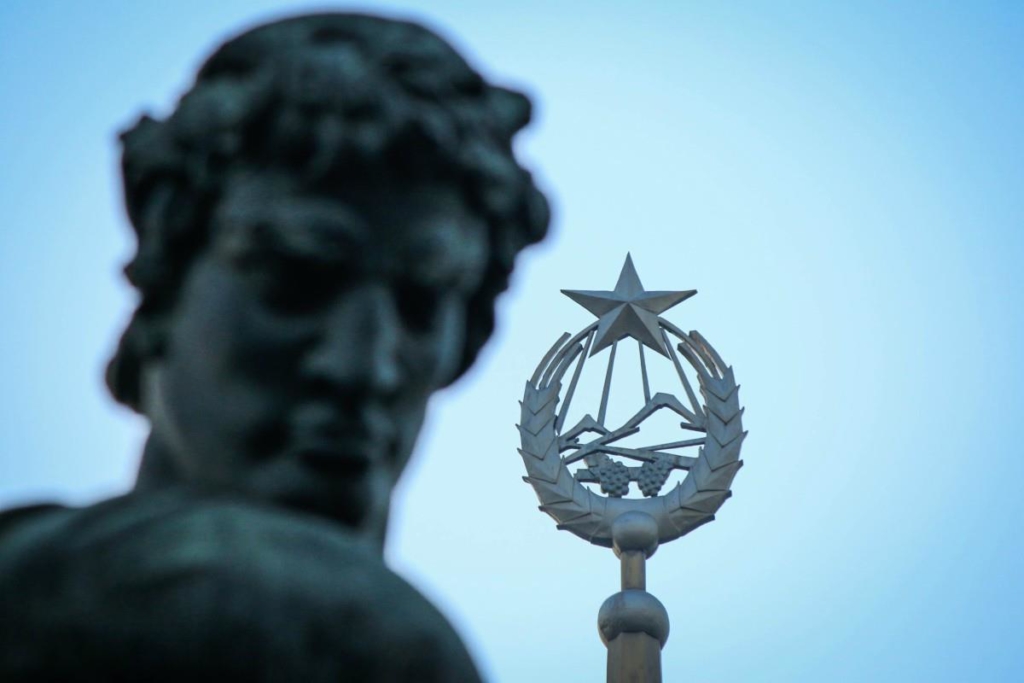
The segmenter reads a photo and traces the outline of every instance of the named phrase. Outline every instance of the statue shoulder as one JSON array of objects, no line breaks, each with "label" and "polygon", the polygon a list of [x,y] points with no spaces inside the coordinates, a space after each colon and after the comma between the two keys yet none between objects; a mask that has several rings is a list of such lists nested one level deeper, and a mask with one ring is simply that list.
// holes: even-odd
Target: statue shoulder
[{"label": "statue shoulder", "polygon": [[49,535],[49,530],[56,528],[74,512],[71,508],[55,503],[40,503],[11,508],[0,511],[0,591],[3,586],[3,580],[7,573],[5,569],[25,554],[35,550],[39,541]]},{"label": "statue shoulder", "polygon": [[156,668],[177,679],[215,673],[245,680],[475,681],[480,678],[463,644],[443,616],[419,593],[385,566],[377,551],[331,522],[229,498],[172,493],[156,495],[133,494],[78,510],[42,510],[13,524],[10,534],[0,533],[0,626],[0,679],[44,671],[46,676],[138,668],[141,679]]}]

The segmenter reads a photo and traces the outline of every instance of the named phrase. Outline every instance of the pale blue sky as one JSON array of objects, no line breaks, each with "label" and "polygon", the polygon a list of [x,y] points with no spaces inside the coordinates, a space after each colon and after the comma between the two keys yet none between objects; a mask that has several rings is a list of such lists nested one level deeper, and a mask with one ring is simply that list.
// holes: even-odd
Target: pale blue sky
[{"label": "pale blue sky", "polygon": [[[392,564],[442,606],[463,633],[483,669],[493,681],[601,681],[605,656],[595,628],[598,606],[618,587],[614,556],[555,529],[525,484],[514,430],[523,383],[558,334],[583,328],[590,316],[557,290],[611,288],[628,250],[649,289],[700,289],[700,294],[667,314],[679,327],[700,329],[736,369],[750,432],[734,494],[715,522],[658,551],[649,565],[649,589],[669,608],[673,630],[663,655],[667,681],[1014,681],[1024,679],[1021,515],[1024,293],[1024,5],[1010,2],[637,2],[434,2],[363,3],[357,7],[422,19],[452,38],[490,78],[527,88],[536,98],[538,118],[520,148],[552,197],[556,217],[551,240],[522,257],[511,292],[502,300],[500,330],[471,375],[437,399],[418,454],[399,493],[388,554]],[[85,503],[129,487],[145,426],[107,398],[100,374],[133,301],[118,270],[131,249],[117,186],[116,132],[144,110],[164,113],[223,34],[275,16],[334,5],[239,0],[126,3],[9,0],[0,5],[0,316],[0,507],[43,498]]]}]

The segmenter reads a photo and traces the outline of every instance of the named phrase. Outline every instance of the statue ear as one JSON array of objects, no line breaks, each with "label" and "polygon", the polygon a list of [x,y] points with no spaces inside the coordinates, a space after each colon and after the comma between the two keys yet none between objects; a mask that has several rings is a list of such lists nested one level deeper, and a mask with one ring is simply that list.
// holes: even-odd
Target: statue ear
[{"label": "statue ear", "polygon": [[499,87],[491,87],[490,92],[490,107],[493,114],[498,118],[502,127],[510,137],[516,132],[528,124],[532,115],[532,105],[529,99],[523,94]]},{"label": "statue ear", "polygon": [[117,350],[107,366],[105,376],[106,383],[116,400],[128,406],[137,412],[142,412],[142,379],[147,366],[162,355],[166,341],[166,329],[167,323],[164,316],[145,315],[137,311],[122,335]]},{"label": "statue ear", "polygon": [[151,314],[140,320],[136,321],[137,329],[136,349],[139,357],[140,363],[144,364],[158,358],[163,355],[166,344],[168,322],[166,314]]}]

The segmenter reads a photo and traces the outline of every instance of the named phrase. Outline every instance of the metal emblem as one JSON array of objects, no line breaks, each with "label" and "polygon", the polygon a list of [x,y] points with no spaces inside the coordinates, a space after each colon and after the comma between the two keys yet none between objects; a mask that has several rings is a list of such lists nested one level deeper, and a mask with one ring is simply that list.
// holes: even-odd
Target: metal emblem
[{"label": "metal emblem", "polygon": [[[566,295],[599,318],[576,335],[563,334],[544,357],[526,386],[521,406],[521,454],[527,470],[525,481],[533,486],[543,510],[555,520],[558,527],[599,546],[612,547],[623,562],[623,589],[602,606],[599,622],[602,636],[609,648],[609,680],[660,680],[660,649],[668,636],[668,617],[660,603],[646,592],[644,561],[662,543],[677,539],[710,520],[729,496],[732,480],[741,466],[740,451],[745,435],[734,372],[699,332],[685,333],[660,315],[697,291],[644,291],[629,254],[612,291],[562,290]],[[637,341],[644,402],[622,425],[608,426],[606,420],[617,347],[627,337]],[[608,349],[604,386],[596,418],[589,411],[575,424],[566,428],[567,415],[586,361]],[[664,409],[677,414],[687,438],[651,445],[624,447],[618,443],[641,432],[647,418]],[[651,393],[645,348],[672,362],[683,398],[667,392]],[[682,481],[662,492],[673,471],[686,472]],[[692,368],[703,401],[698,399],[684,367]],[[565,396],[561,397],[562,384],[572,368]],[[636,634],[645,634],[647,641],[631,639]]]}]

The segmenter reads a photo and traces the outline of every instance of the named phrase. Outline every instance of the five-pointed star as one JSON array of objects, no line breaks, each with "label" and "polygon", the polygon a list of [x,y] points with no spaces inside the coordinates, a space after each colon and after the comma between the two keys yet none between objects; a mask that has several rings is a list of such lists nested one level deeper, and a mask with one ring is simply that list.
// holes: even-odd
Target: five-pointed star
[{"label": "five-pointed star", "polygon": [[668,356],[658,324],[658,315],[695,294],[697,290],[677,291],[645,291],[636,272],[631,257],[628,253],[616,285],[613,291],[562,290],[563,293],[599,318],[598,326],[590,355],[592,356],[626,336],[630,336],[663,355]]}]

